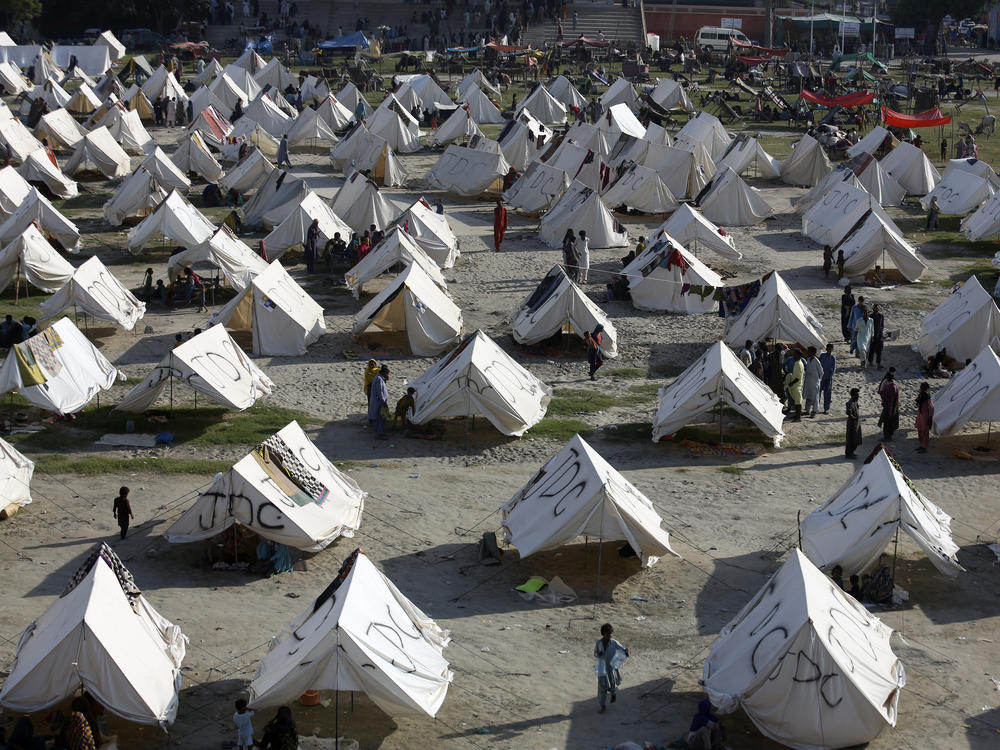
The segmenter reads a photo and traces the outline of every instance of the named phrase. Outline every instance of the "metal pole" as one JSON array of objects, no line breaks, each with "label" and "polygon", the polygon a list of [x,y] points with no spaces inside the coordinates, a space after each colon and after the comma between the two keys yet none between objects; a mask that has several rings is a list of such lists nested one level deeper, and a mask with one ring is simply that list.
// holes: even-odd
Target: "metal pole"
[{"label": "metal pole", "polygon": [[810,18],[809,45],[808,50],[810,57],[813,55],[814,33],[815,0],[811,4]]},{"label": "metal pole", "polygon": [[798,543],[797,547],[801,550],[802,545],[801,534],[801,509],[797,511],[797,523]]},{"label": "metal pole", "polygon": [[339,623],[336,628],[337,638],[337,661],[336,670],[337,684],[335,694],[335,750],[339,750],[339,691],[339,662],[341,658],[341,652],[339,640]]},{"label": "metal pole", "polygon": [[899,528],[901,521],[901,505],[902,501],[900,497],[898,504],[898,515],[896,525],[893,556],[892,573],[893,588],[895,585],[896,562],[898,554]]},{"label": "metal pole", "polygon": [[720,396],[719,407],[719,415],[720,437],[720,447],[723,442],[723,402]]},{"label": "metal pole", "polygon": [[[597,590],[595,597],[595,603],[600,594],[600,584],[602,565],[603,539],[603,531],[605,510],[604,505],[606,499],[602,501],[601,512],[601,521],[599,545],[598,558],[597,580],[596,584]],[[595,614],[595,620],[596,618],[596,611]]]},{"label": "metal pole", "polygon": [[846,0],[843,0],[843,4],[842,17],[839,23],[841,35],[841,41],[840,45],[841,53],[842,57],[845,53],[845,37],[844,18],[846,18]]}]

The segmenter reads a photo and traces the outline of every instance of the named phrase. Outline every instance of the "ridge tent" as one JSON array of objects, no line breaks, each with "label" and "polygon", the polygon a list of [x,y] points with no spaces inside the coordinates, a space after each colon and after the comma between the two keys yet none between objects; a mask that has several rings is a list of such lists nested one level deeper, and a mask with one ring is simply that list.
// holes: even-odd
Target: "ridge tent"
[{"label": "ridge tent", "polygon": [[250,284],[228,303],[211,315],[210,324],[220,324],[232,330],[250,331],[252,339],[252,350],[255,355],[278,356],[304,355],[310,345],[326,332],[323,308],[314,301],[288,273],[276,259],[251,280]]},{"label": "ridge tent", "polygon": [[279,139],[271,135],[259,124],[251,118],[245,116],[240,119],[229,133],[225,142],[220,149],[222,159],[229,162],[239,162],[239,147],[244,142],[254,147],[271,160],[276,160],[279,144]]},{"label": "ridge tent", "polygon": [[172,73],[168,72],[162,63],[143,83],[141,87],[143,92],[152,103],[158,98],[175,98],[179,109],[186,104],[188,97]]},{"label": "ridge tent", "polygon": [[328,93],[322,98],[322,102],[314,109],[318,117],[323,120],[332,131],[339,131],[348,126],[351,122],[353,118],[353,112],[349,110],[335,97]]},{"label": "ridge tent", "polygon": [[[63,317],[42,332],[13,347],[0,367],[0,394],[15,391],[35,406],[64,415],[79,411],[103,391],[110,389],[117,380],[126,380],[125,376],[88,340],[68,318]],[[34,365],[28,365],[24,350],[30,351],[34,358]]]},{"label": "ridge tent", "polygon": [[240,194],[249,193],[260,187],[271,173],[275,171],[275,167],[256,146],[239,162],[225,174],[220,184],[225,191],[232,190]]},{"label": "ridge tent", "polygon": [[881,206],[897,206],[901,204],[906,194],[906,190],[884,169],[883,164],[869,154],[861,154],[854,157],[843,165],[855,174],[861,186],[874,197]]},{"label": "ridge tent", "polygon": [[467,109],[474,122],[479,125],[490,124],[499,124],[507,122],[496,105],[477,85],[473,84],[459,97]]},{"label": "ridge tent", "polygon": [[182,665],[188,641],[179,628],[167,620],[148,603],[128,570],[109,546],[101,542],[92,548],[59,597],[25,629],[19,640],[12,668],[0,692],[0,705],[22,714],[47,710],[85,689],[109,712],[128,721],[166,728],[176,718],[182,677]]},{"label": "ridge tent", "polygon": [[884,170],[891,176],[911,195],[925,195],[932,190],[942,177],[927,157],[923,150],[906,142],[901,142],[881,159],[881,163]]},{"label": "ridge tent", "polygon": [[141,162],[141,166],[156,179],[159,185],[165,189],[187,190],[191,187],[191,183],[186,176],[166,155],[159,147],[155,146],[148,156]]},{"label": "ridge tent", "polygon": [[524,171],[538,157],[540,153],[544,153],[543,148],[552,143],[554,136],[553,132],[529,113],[522,110],[502,130],[497,139],[506,160],[519,170]]},{"label": "ridge tent", "polygon": [[453,267],[460,254],[458,240],[444,215],[437,214],[422,196],[405,210],[396,221],[407,233],[442,270]]},{"label": "ridge tent", "polygon": [[104,205],[104,219],[110,225],[116,227],[121,225],[130,217],[144,218],[154,211],[167,196],[167,191],[162,188],[159,183],[141,164],[133,173],[123,180],[115,193]]},{"label": "ridge tent", "polygon": [[371,107],[364,98],[363,94],[357,88],[353,82],[348,82],[336,95],[337,100],[341,102],[351,113],[353,119],[358,111],[359,103],[362,107],[362,118],[366,118],[371,115],[372,111]]},{"label": "ridge tent", "polygon": [[289,216],[305,197],[311,192],[306,181],[286,171],[275,169],[269,173],[265,181],[243,206],[244,226],[254,228],[262,226],[270,229],[276,226]]},{"label": "ridge tent", "polygon": [[861,184],[857,176],[852,170],[847,168],[845,163],[841,163],[803,195],[794,201],[793,210],[802,216],[811,209],[830,192],[842,184],[846,184],[862,192],[867,193],[866,189]]},{"label": "ridge tent", "polygon": [[686,89],[679,82],[669,79],[660,79],[649,95],[653,102],[665,110],[679,108],[691,113],[695,112],[695,108],[689,97]]},{"label": "ridge tent", "polygon": [[539,85],[517,105],[515,112],[515,119],[521,111],[526,111],[542,123],[549,124],[560,124],[566,122],[567,107],[552,96],[544,86]]},{"label": "ridge tent", "polygon": [[499,196],[503,191],[503,179],[511,167],[501,154],[451,144],[447,148],[425,177],[430,186],[465,197],[492,195]]},{"label": "ridge tent", "polygon": [[22,234],[0,250],[0,293],[12,283],[18,284],[23,279],[43,292],[50,294],[54,293],[74,275],[74,268],[50,244],[35,225],[30,224]]},{"label": "ridge tent", "polygon": [[127,110],[119,105],[111,110],[102,123],[106,126],[111,136],[122,148],[127,154],[144,155],[157,146],[142,124],[139,112],[135,110]]},{"label": "ridge tent", "polygon": [[630,262],[621,272],[628,282],[633,305],[636,309],[692,314],[709,313],[719,307],[714,298],[715,290],[723,285],[723,279],[669,236],[665,234],[650,242],[647,248]]},{"label": "ridge tent", "polygon": [[0,169],[0,221],[6,220],[18,208],[31,192],[32,188],[17,171],[15,167],[9,165]]},{"label": "ridge tent", "polygon": [[406,178],[406,174],[396,156],[384,138],[369,131],[362,122],[352,132],[331,150],[331,161],[334,167],[341,170],[346,176],[355,170],[369,172],[376,181],[385,186],[401,186]]},{"label": "ridge tent", "polygon": [[211,539],[234,525],[242,526],[263,538],[297,549],[316,552],[324,549],[340,537],[351,538],[360,526],[367,493],[360,488],[353,478],[339,471],[308,437],[297,421],[293,421],[260,444],[216,479],[163,534],[170,543],[186,543]]},{"label": "ridge tent", "polygon": [[[630,82],[618,75],[615,80],[601,96],[599,101],[605,110],[619,104],[623,104],[632,112],[639,110],[638,95]],[[581,104],[574,104],[578,109],[582,109],[586,104],[586,100],[581,96]]]},{"label": "ridge tent", "polygon": [[201,87],[207,85],[216,78],[219,74],[224,72],[223,66],[214,58],[210,58],[203,71],[190,80],[195,87]]},{"label": "ridge tent", "polygon": [[739,133],[716,163],[718,171],[727,166],[736,173],[741,174],[752,166],[756,166],[761,178],[775,179],[780,177],[781,167],[781,161],[768,154],[757,139],[744,133]]},{"label": "ridge tent", "polygon": [[567,77],[563,75],[558,75],[547,87],[548,93],[557,101],[563,105],[568,111],[578,111],[583,109],[587,105],[587,101]]},{"label": "ridge tent", "polygon": [[75,197],[79,194],[76,182],[70,179],[59,170],[53,163],[45,149],[41,148],[29,155],[18,168],[18,174],[31,185],[44,188],[48,192],[57,198],[64,199]]},{"label": "ridge tent", "polygon": [[0,144],[10,151],[13,161],[19,163],[24,161],[30,153],[42,148],[42,144],[37,140],[31,132],[18,118],[13,116],[5,106],[0,111]]},{"label": "ridge tent", "polygon": [[868,743],[896,721],[899,695],[906,681],[902,664],[890,649],[891,630],[821,572],[796,548],[791,556],[723,630],[708,652],[701,681],[713,705],[726,714],[742,708],[762,733],[774,741],[799,750],[845,747]]},{"label": "ridge tent", "polygon": [[460,340],[463,326],[461,310],[418,264],[410,264],[380,292],[368,302],[354,318],[352,332],[356,339],[373,327],[381,332],[390,333],[405,332],[412,353],[418,356],[433,356],[441,353]]},{"label": "ridge tent", "polygon": [[704,145],[713,161],[722,157],[733,141],[733,136],[727,131],[718,118],[704,111],[698,111],[688,121],[675,136],[675,141],[688,141],[700,143]]},{"label": "ridge tent", "polygon": [[649,142],[667,146],[672,145],[672,139],[668,131],[661,125],[651,121],[650,124],[646,127],[646,131],[643,136],[642,140]]},{"label": "ridge tent", "polygon": [[335,580],[282,633],[272,639],[269,652],[262,658],[249,689],[251,706],[255,708],[288,704],[309,690],[363,691],[380,709],[391,716],[417,713],[434,717],[442,705],[453,675],[442,653],[451,636],[412,603],[383,575],[359,548],[345,560]]},{"label": "ridge tent", "polygon": [[511,326],[513,339],[521,344],[535,345],[559,333],[575,334],[582,341],[586,332],[591,332],[599,325],[604,326],[601,348],[606,357],[617,357],[617,333],[611,321],[605,314],[566,274],[561,265],[555,265],[542,280],[533,292],[520,306],[514,314]]},{"label": "ridge tent", "polygon": [[434,110],[434,103],[451,107],[454,103],[430,74],[424,73],[412,77],[406,80],[395,94],[401,101],[410,95],[406,92],[411,92],[423,109]]},{"label": "ridge tent", "polygon": [[988,162],[974,158],[965,158],[961,159],[952,159],[948,161],[945,171],[944,176],[953,171],[958,170],[970,173],[982,178],[987,179],[994,188],[1000,188],[1000,175],[990,166]]},{"label": "ridge tent", "polygon": [[305,108],[291,125],[287,133],[287,142],[290,150],[294,148],[298,152],[327,153],[339,140],[323,119],[312,108]]},{"label": "ridge tent", "polygon": [[869,211],[875,214],[888,226],[901,235],[900,231],[879,205],[876,199],[861,187],[856,187],[848,182],[842,182],[828,189],[825,195],[803,214],[801,233],[821,245],[835,246],[854,229]]},{"label": "ridge tent", "polygon": [[[386,229],[399,215],[399,208],[389,200],[373,181],[369,180],[359,171],[350,175],[331,201],[331,209],[349,229],[356,231],[360,236],[373,225],[378,229]],[[346,242],[350,237],[349,230],[344,236]]]},{"label": "ridge tent", "polygon": [[822,327],[809,310],[796,296],[775,270],[761,281],[759,291],[746,305],[739,315],[728,319],[724,340],[732,346],[742,346],[746,340],[763,341],[768,338],[796,343],[804,347],[815,346],[818,352],[824,350],[826,343],[821,331]]},{"label": "ridge tent", "polygon": [[706,218],[696,209],[687,204],[682,204],[673,214],[648,236],[652,245],[652,238],[659,236],[660,232],[666,232],[673,240],[692,252],[701,245],[724,257],[732,259],[741,259],[742,255],[735,247],[735,240],[733,236],[717,226]]},{"label": "ridge tent", "polygon": [[616,247],[624,247],[628,245],[628,236],[626,231],[614,218],[602,202],[597,192],[575,180],[559,199],[542,218],[539,230],[539,238],[550,247],[560,248],[567,229],[572,228],[577,235],[581,230],[585,231],[592,249]]},{"label": "ridge tent", "polygon": [[204,107],[187,128],[188,133],[198,132],[203,136],[207,144],[215,148],[221,148],[226,137],[232,130],[232,126],[227,119],[212,107]]},{"label": "ridge tent", "polygon": [[170,158],[174,165],[184,174],[196,174],[200,176],[207,182],[213,183],[218,181],[224,172],[222,166],[213,156],[200,133],[196,131],[192,131],[182,139],[179,145]]},{"label": "ridge tent", "polygon": [[284,92],[290,87],[299,90],[299,79],[287,67],[282,64],[278,58],[274,57],[262,68],[253,74],[253,80],[262,88],[270,85],[275,92]]},{"label": "ridge tent", "polygon": [[319,220],[319,242],[324,243],[338,232],[345,238],[349,238],[351,230],[348,224],[339,217],[327,203],[315,193],[310,191],[282,222],[273,228],[263,241],[270,257],[277,257],[289,248],[298,245],[305,245],[309,228],[314,220]]},{"label": "ridge tent", "polygon": [[176,190],[172,190],[158,207],[128,233],[128,250],[134,254],[143,249],[155,236],[159,235],[174,243],[190,249],[207,240],[215,231],[214,225],[197,209],[180,195]]},{"label": "ridge tent", "polygon": [[185,266],[206,263],[220,269],[230,286],[239,291],[247,288],[253,278],[267,268],[267,263],[244,243],[238,239],[226,225],[222,224],[209,238],[200,244],[169,256],[167,276],[174,279]]},{"label": "ridge tent", "polygon": [[111,60],[117,60],[123,58],[126,52],[126,47],[114,36],[113,32],[109,30],[104,30],[92,44],[97,45],[107,46]]},{"label": "ridge tent", "polygon": [[932,396],[934,411],[933,428],[935,434],[942,437],[954,435],[968,423],[1000,420],[1000,358],[989,344],[966,366],[952,375],[948,382]]},{"label": "ridge tent", "polygon": [[696,201],[702,213],[709,219],[715,223],[732,226],[748,226],[756,224],[773,215],[774,211],[756,188],[747,185],[744,180],[729,167],[722,167],[714,176],[711,181],[697,197]]},{"label": "ridge tent", "polygon": [[844,275],[850,278],[862,276],[876,265],[880,265],[884,271],[887,267],[886,262],[887,256],[891,263],[908,282],[917,281],[927,266],[917,257],[915,248],[901,235],[895,227],[889,225],[876,213],[869,211],[863,220],[833,248],[833,253],[836,258],[838,251],[843,251],[845,261],[844,266]]},{"label": "ridge tent", "polygon": [[244,354],[222,325],[214,325],[176,347],[163,358],[144,380],[129,391],[114,409],[121,411],[142,412],[152,407],[168,385],[175,378],[228,409],[240,411],[250,407],[260,398],[271,394],[275,384]]},{"label": "ridge tent", "polygon": [[605,108],[604,113],[596,124],[601,131],[606,133],[611,141],[617,141],[622,134],[641,139],[645,133],[645,128],[625,103],[619,103]]},{"label": "ridge tent", "polygon": [[972,241],[977,241],[996,234],[1000,234],[1000,192],[996,192],[985,201],[970,215],[963,218],[960,224],[961,229],[966,238]]},{"label": "ridge tent", "polygon": [[540,551],[558,548],[581,536],[596,537],[602,544],[605,540],[626,542],[639,557],[643,567],[651,567],[667,552],[680,557],[671,549],[668,532],[661,528],[662,520],[651,501],[577,434],[560,451],[547,461],[529,481],[500,508],[505,535],[508,542],[516,547],[522,559]]},{"label": "ridge tent", "polygon": [[87,83],[82,83],[73,94],[65,109],[73,115],[84,116],[90,115],[102,106],[101,99]]},{"label": "ridge tent", "polygon": [[92,256],[74,271],[62,287],[40,305],[42,321],[55,317],[71,306],[96,319],[115,322],[125,330],[132,330],[139,319],[144,317],[146,305],[138,300],[104,265],[97,256]]},{"label": "ridge tent", "polygon": [[781,164],[781,180],[789,185],[808,187],[815,186],[832,170],[832,166],[821,144],[810,135],[806,134],[795,143],[790,154]]},{"label": "ridge tent", "polygon": [[59,109],[44,114],[40,119],[34,130],[36,137],[40,138],[45,137],[53,148],[60,151],[73,151],[79,142],[83,138],[87,131],[81,127],[66,109]]},{"label": "ridge tent", "polygon": [[383,138],[389,147],[395,152],[403,154],[418,152],[423,146],[419,139],[420,131],[416,122],[409,113],[406,113],[408,119],[401,117],[400,112],[405,112],[405,108],[397,102],[391,107],[379,107],[368,120],[367,125],[368,131]]},{"label": "ridge tent", "polygon": [[279,138],[288,131],[292,123],[292,119],[277,106],[267,94],[260,94],[246,109],[244,115],[251,120],[255,121],[268,133],[275,138]]},{"label": "ridge tent", "polygon": [[88,75],[102,75],[112,67],[110,48],[104,45],[57,45],[51,47],[49,54],[57,66],[64,69],[69,69],[73,57],[77,58],[76,67]]},{"label": "ridge tent", "polygon": [[472,116],[468,105],[459,105],[451,114],[431,135],[427,143],[432,146],[443,146],[457,140],[466,140],[476,136],[485,137]]},{"label": "ridge tent", "polygon": [[986,178],[961,169],[948,169],[940,181],[919,201],[924,210],[928,210],[933,198],[937,197],[941,215],[965,215],[973,212],[996,192],[997,188]]},{"label": "ridge tent", "polygon": [[11,506],[23,507],[31,503],[30,484],[35,464],[6,441],[0,438],[0,496],[3,507],[0,511],[6,511],[8,518],[11,514]]},{"label": "ridge tent", "polygon": [[880,443],[857,472],[828,499],[803,519],[800,525],[802,551],[819,570],[828,571],[839,564],[845,576],[860,575],[876,566],[883,551],[900,531],[907,533],[939,571],[949,576],[955,576],[964,570],[955,558],[959,548],[953,540],[950,528],[951,518],[922,494],[902,472],[899,466]]},{"label": "ridge tent", "polygon": [[113,97],[120,98],[124,97],[126,90],[121,80],[113,70],[107,72],[93,88],[95,94],[101,99],[109,99]]},{"label": "ridge tent", "polygon": [[28,90],[28,83],[22,75],[20,69],[15,65],[9,61],[0,62],[0,83],[7,95],[16,96]]},{"label": "ridge tent", "polygon": [[600,152],[595,152],[567,137],[562,140],[551,154],[544,159],[545,163],[552,167],[563,170],[576,181],[596,191],[600,190],[603,186],[604,179],[607,175]]},{"label": "ridge tent", "polygon": [[456,85],[455,90],[458,96],[457,100],[462,101],[465,96],[467,91],[474,85],[484,92],[499,97],[501,92],[498,87],[491,83],[478,67],[468,74]]},{"label": "ridge tent", "polygon": [[673,435],[702,415],[711,414],[717,405],[726,405],[749,420],[778,447],[785,436],[782,429],[782,403],[769,387],[752,373],[724,342],[717,341],[695,362],[668,385],[659,389],[657,414],[653,422],[652,441],[656,442]]},{"label": "ridge tent", "polygon": [[674,196],[680,200],[697,196],[714,176],[716,168],[705,146],[700,142],[685,144],[675,141],[675,147],[649,143],[643,165],[656,171]]},{"label": "ridge tent", "polygon": [[399,264],[406,266],[415,264],[419,266],[442,291],[447,291],[447,286],[440,268],[425,252],[403,229],[400,225],[396,224],[388,228],[383,239],[353,267],[345,273],[345,283],[357,300],[364,283],[373,279]]},{"label": "ridge tent", "polygon": [[[193,111],[200,112],[210,107],[224,117],[232,117],[234,106],[227,103],[221,98],[209,87],[202,86],[190,95],[190,102]],[[238,101],[242,101],[238,91],[236,97]]]},{"label": "ridge tent", "polygon": [[458,416],[483,416],[503,434],[509,436],[520,436],[543,418],[553,390],[530,373],[501,349],[481,331],[469,334],[457,346],[409,384],[416,389],[416,407],[410,421],[415,424],[422,424],[434,419]]},{"label": "ridge tent", "polygon": [[32,223],[37,222],[45,236],[55,240],[66,250],[72,253],[78,252],[81,240],[78,228],[57,210],[53,206],[36,188],[32,187],[27,195],[16,209],[0,226],[0,245],[7,244],[22,234]]},{"label": "ridge tent", "polygon": [[889,136],[891,145],[896,145],[898,142],[890,133],[887,129],[881,126],[876,126],[857,143],[849,147],[846,152],[848,157],[854,157],[863,153],[874,155],[883,145],[887,136]]},{"label": "ridge tent", "polygon": [[920,335],[915,346],[924,359],[937,354],[941,349],[946,349],[950,355],[960,362],[975,357],[990,345],[991,341],[1000,334],[1000,311],[992,297],[980,284],[974,274],[939,305],[922,319]]},{"label": "ridge tent", "polygon": [[570,176],[563,170],[537,161],[531,163],[525,171],[502,196],[505,203],[528,214],[539,214],[551,208],[571,183]]},{"label": "ridge tent", "polygon": [[[25,93],[26,100],[33,101],[39,98],[43,100],[50,110],[54,110],[65,107],[71,101],[71,97],[54,78],[48,77]],[[27,114],[27,101],[22,104],[21,114]]]},{"label": "ridge tent", "polygon": [[74,175],[81,173],[99,173],[109,180],[127,176],[131,171],[131,162],[129,156],[115,140],[106,127],[101,126],[84,137],[63,169],[67,174]]},{"label": "ridge tent", "polygon": [[252,47],[248,47],[228,68],[237,67],[241,68],[251,74],[255,74],[266,67],[266,63],[260,55]]},{"label": "ridge tent", "polygon": [[[121,70],[122,76],[125,77],[132,76],[133,78],[142,77],[148,77],[152,75],[153,70],[145,56],[141,55],[133,55],[126,61]],[[210,58],[210,63],[214,63],[218,65],[214,58]],[[199,82],[195,82],[196,87],[202,84]]]}]

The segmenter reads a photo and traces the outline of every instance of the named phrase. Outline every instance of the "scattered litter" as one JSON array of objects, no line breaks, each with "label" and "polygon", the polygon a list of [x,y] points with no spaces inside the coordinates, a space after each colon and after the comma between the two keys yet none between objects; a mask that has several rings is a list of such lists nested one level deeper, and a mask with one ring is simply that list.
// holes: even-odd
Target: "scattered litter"
[{"label": "scattered litter", "polygon": [[560,604],[567,604],[578,599],[575,591],[567,585],[557,576],[548,582],[544,578],[536,576],[515,588],[526,601],[538,600],[544,603],[555,605]]},{"label": "scattered litter", "polygon": [[1000,680],[998,680],[987,675],[988,679],[993,683],[997,691],[1000,691]]},{"label": "scattered litter", "polygon": [[285,594],[286,599],[287,598],[299,598],[299,594],[292,592],[290,592]]},{"label": "scattered litter", "polygon": [[645,616],[643,616],[639,615],[641,616],[636,616],[634,619],[637,621],[643,621],[647,619]]},{"label": "scattered litter", "polygon": [[633,601],[646,602],[649,600],[645,598],[640,596],[633,596],[632,599]]},{"label": "scattered litter", "polygon": [[[564,655],[570,652],[567,650],[560,650],[559,653]],[[999,687],[998,689],[1000,689]]]},{"label": "scattered litter", "polygon": [[407,478],[414,479],[420,478],[420,474],[412,474],[407,476],[409,477]]},{"label": "scattered litter", "polygon": [[483,647],[482,649],[481,647],[481,652],[486,653],[490,653],[491,651],[489,647]]}]

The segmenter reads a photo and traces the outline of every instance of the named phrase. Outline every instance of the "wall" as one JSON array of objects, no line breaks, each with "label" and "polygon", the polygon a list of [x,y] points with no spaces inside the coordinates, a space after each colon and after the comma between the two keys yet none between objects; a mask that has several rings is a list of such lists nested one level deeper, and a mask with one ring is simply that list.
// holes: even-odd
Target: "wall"
[{"label": "wall", "polygon": [[[743,18],[742,32],[749,38],[763,44],[765,40],[765,12],[763,8],[745,7],[674,5],[663,3],[644,4],[644,16],[648,33],[660,34],[663,47],[671,37],[671,15],[674,19],[672,39],[676,39],[682,36],[690,42],[699,28],[703,26],[720,26],[722,18]],[[775,8],[775,17],[782,15],[808,15],[807,10],[795,8]]]}]

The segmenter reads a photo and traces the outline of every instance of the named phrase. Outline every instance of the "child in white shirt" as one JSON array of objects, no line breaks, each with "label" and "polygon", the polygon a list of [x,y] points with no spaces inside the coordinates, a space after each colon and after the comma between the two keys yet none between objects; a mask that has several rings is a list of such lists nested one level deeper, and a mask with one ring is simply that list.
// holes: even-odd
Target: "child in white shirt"
[{"label": "child in white shirt", "polygon": [[232,717],[237,729],[237,750],[250,750],[253,746],[253,733],[252,718],[254,711],[247,709],[247,700],[240,698],[235,703],[236,711]]}]

